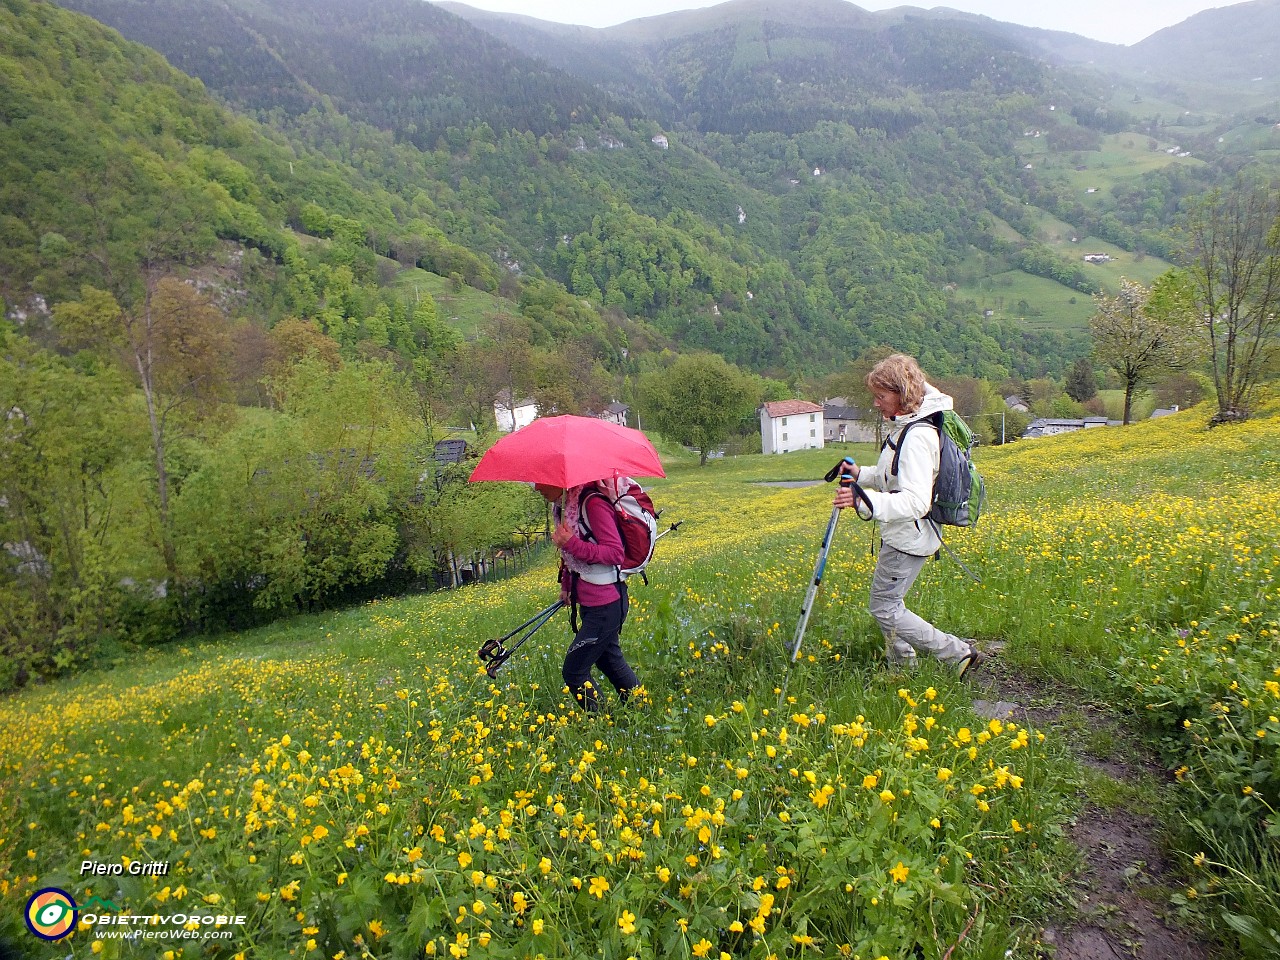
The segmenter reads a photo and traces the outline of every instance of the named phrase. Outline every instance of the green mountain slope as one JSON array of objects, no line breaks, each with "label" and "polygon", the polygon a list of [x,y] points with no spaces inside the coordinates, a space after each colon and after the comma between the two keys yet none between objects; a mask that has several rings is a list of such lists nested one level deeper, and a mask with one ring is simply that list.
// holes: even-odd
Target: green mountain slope
[{"label": "green mountain slope", "polygon": [[[176,0],[144,8],[121,0],[69,0],[200,76],[217,95],[270,121],[297,149],[356,170],[358,192],[382,196],[369,220],[354,214],[374,251],[448,274],[458,256],[416,256],[420,232],[467,247],[462,279],[491,289],[550,278],[584,301],[641,322],[659,343],[714,350],[739,363],[777,373],[831,369],[867,347],[887,342],[928,357],[941,369],[980,373],[1060,371],[1082,348],[1083,302],[1116,282],[1109,273],[1086,270],[1068,236],[1097,239],[1156,267],[1171,248],[1164,232],[1179,204],[1220,175],[1212,164],[1183,162],[1135,114],[1115,105],[1116,88],[1100,75],[1054,68],[1025,36],[987,19],[903,10],[873,15],[838,0],[783,4],[747,0],[597,31],[487,15],[452,5],[474,24],[432,5],[234,0],[213,10]],[[1150,163],[1132,164],[1133,152],[1102,150],[1103,138],[1125,131],[1151,140]],[[1008,278],[1031,296],[1026,309],[994,309],[988,280]],[[1046,218],[1065,224],[1052,238],[1037,227]],[[321,200],[329,215],[360,203]]]},{"label": "green mountain slope", "polygon": [[305,273],[295,231],[308,231],[331,240],[345,230],[363,257],[416,240],[423,264],[448,261],[472,277],[495,271],[443,237],[429,204],[406,202],[351,169],[215,104],[200,83],[173,69],[151,50],[126,42],[94,21],[43,3],[9,0],[0,9],[5,28],[0,34],[0,210],[4,225],[0,292],[13,301],[35,293],[52,302],[74,293],[82,283],[125,289],[145,266],[163,261],[194,266],[211,258],[221,241],[249,250],[254,256],[240,262],[236,282],[265,301],[273,312],[308,309],[308,298],[289,284]]},{"label": "green mountain slope", "polygon": [[[90,21],[51,7],[14,1],[6,6],[4,163],[6,175],[3,290],[12,303],[67,300],[86,282],[134,296],[147,264],[162,260],[194,269],[222,260],[240,312],[267,322],[287,314],[313,319],[348,347],[370,334],[364,320],[378,311],[376,295],[352,295],[336,270],[345,266],[359,285],[378,282],[377,253],[492,291],[510,279],[512,305],[549,337],[588,337],[605,356],[619,356],[620,342],[590,309],[549,307],[537,286],[540,274],[560,280],[580,298],[634,318],[640,343],[708,348],[761,370],[794,371],[832,369],[863,349],[887,338],[933,358],[940,369],[1036,372],[1044,361],[1062,364],[1065,350],[1008,329],[980,329],[972,310],[946,302],[932,264],[946,262],[935,235],[886,244],[875,255],[914,257],[911,267],[884,263],[865,276],[850,264],[812,290],[815,274],[856,251],[795,250],[808,231],[783,229],[796,204],[832,211],[820,243],[860,231],[848,219],[884,219],[859,203],[839,214],[844,190],[811,185],[785,198],[750,184],[728,152],[715,160],[676,140],[665,150],[648,141],[661,128],[645,122],[574,126],[564,139],[509,131],[499,136],[483,125],[459,132],[458,149],[427,154],[330,109],[310,111],[274,135],[209,101],[201,88],[141,48],[122,44]],[[299,246],[299,233],[323,241]],[[254,252],[241,261],[237,246]]]},{"label": "green mountain slope", "polygon": [[176,68],[197,77],[240,109],[297,116],[327,100],[343,112],[390,130],[420,146],[432,149],[448,129],[483,121],[496,130],[518,128],[540,134],[561,129],[572,120],[589,120],[627,111],[605,95],[569,75],[515,52],[469,24],[421,0],[390,0],[378,3],[346,3],[339,0],[238,0],[217,4],[194,4],[179,0],[157,0],[143,4],[118,0],[70,0],[62,6],[81,11],[162,52]]}]

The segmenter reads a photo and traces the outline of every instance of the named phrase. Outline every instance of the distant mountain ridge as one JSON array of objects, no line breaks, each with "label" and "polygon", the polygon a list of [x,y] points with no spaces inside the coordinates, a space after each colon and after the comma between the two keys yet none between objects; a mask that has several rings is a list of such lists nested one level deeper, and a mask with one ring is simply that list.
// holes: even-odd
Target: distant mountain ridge
[{"label": "distant mountain ridge", "polygon": [[[523,18],[514,20],[451,3],[440,3],[518,49],[634,102],[656,105],[666,121],[734,133],[763,128],[796,131],[820,119],[858,121],[868,98],[896,97],[911,89],[938,90],[953,86],[964,88],[980,78],[997,92],[1043,87],[1043,70],[1022,44],[984,26],[983,18],[962,17],[963,31],[951,30],[956,20],[906,8],[874,15],[842,0],[732,0],[714,7],[650,17],[603,29],[569,28]],[[785,112],[770,107],[770,101],[786,103]]]},{"label": "distant mountain ridge", "polygon": [[[613,48],[667,42],[741,21],[770,21],[826,28],[878,31],[906,22],[945,22],[1018,42],[1024,50],[1058,64],[1094,67],[1127,76],[1176,81],[1194,80],[1212,84],[1266,84],[1260,95],[1280,94],[1280,0],[1254,0],[1203,11],[1178,24],[1158,30],[1132,46],[1105,43],[1067,32],[1025,26],[940,6],[929,9],[907,5],[872,13],[844,0],[803,0],[794,4],[775,0],[732,0],[709,7],[643,18],[606,28],[571,27],[531,18],[483,11],[453,0],[441,0],[434,5],[454,13],[520,49],[571,71],[575,56],[589,64],[593,58],[583,48],[595,44]],[[1188,64],[1194,65],[1193,77],[1188,77]]]},{"label": "distant mountain ridge", "polygon": [[1133,47],[1130,66],[1164,78],[1187,79],[1189,74],[1197,80],[1217,84],[1261,84],[1265,90],[1280,91],[1280,0],[1251,0],[1246,2],[1204,11],[1177,25],[1160,30]]}]

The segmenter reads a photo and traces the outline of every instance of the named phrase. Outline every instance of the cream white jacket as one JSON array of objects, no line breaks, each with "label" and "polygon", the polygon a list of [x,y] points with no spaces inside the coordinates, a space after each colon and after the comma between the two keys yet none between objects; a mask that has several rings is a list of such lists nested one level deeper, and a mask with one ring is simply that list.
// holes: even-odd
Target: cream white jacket
[{"label": "cream white jacket", "polygon": [[865,490],[872,504],[874,519],[881,522],[881,533],[884,543],[902,552],[918,556],[930,556],[939,550],[941,542],[931,523],[924,519],[931,508],[933,487],[939,468],[940,440],[937,430],[930,426],[920,426],[907,433],[904,448],[900,451],[898,476],[890,475],[896,447],[900,444],[903,430],[907,424],[953,407],[952,398],[928,384],[925,396],[918,411],[892,418],[887,444],[883,447],[876,466],[860,468],[859,483]]}]

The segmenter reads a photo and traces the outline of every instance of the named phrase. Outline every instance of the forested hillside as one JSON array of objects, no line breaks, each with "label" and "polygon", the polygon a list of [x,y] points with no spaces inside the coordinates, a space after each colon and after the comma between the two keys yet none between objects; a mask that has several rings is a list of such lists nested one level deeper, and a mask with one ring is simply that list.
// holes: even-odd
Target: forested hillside
[{"label": "forested hillside", "polygon": [[[982,375],[1061,373],[1081,351],[1090,294],[1116,289],[1121,273],[1150,282],[1172,252],[1166,231],[1181,201],[1206,189],[1222,172],[1198,150],[1191,159],[1166,153],[1186,132],[1119,99],[1111,79],[1050,66],[1045,44],[1082,56],[1061,34],[1031,40],[1024,29],[946,12],[869,14],[839,0],[786,5],[732,3],[595,31],[485,14],[455,4],[307,4],[235,0],[212,11],[175,0],[145,9],[119,0],[71,0],[72,5],[155,47],[222,97],[399,194],[409,182],[447,211],[446,234],[512,275],[550,277],[581,298],[643,322],[661,342],[713,350],[738,363],[784,377],[830,369],[887,337],[944,370]],[[1086,268],[1079,257],[1085,243],[1103,244],[1118,262],[1110,271]],[[1106,168],[1092,190],[1076,182],[1096,156]],[[1117,160],[1108,140],[1129,134]]]},{"label": "forested hillside", "polygon": [[[500,266],[445,237],[450,215],[406,174],[395,192],[345,163],[228,110],[156,54],[83,17],[44,3],[8,0],[0,6],[0,288],[6,307],[0,330],[0,409],[6,412],[0,459],[0,643],[4,654],[0,688],[76,665],[104,644],[145,641],[236,624],[411,582],[430,585],[477,546],[511,542],[530,507],[524,500],[455,484],[432,447],[458,419],[491,428],[493,396],[502,388],[533,392],[545,406],[575,409],[608,401],[615,389],[609,372],[627,352],[624,330],[555,285],[531,278],[499,300]],[[489,296],[491,314],[465,344],[441,309],[462,289]],[[405,289],[388,284],[403,271],[423,280]],[[398,162],[394,144],[384,137],[387,156],[382,173]]]},{"label": "forested hillside", "polygon": [[[949,268],[974,241],[990,247],[982,217],[985,207],[1018,209],[1010,159],[969,157],[969,167],[953,178],[954,158],[918,118],[893,139],[827,120],[803,135],[778,134],[773,144],[707,143],[673,134],[666,150],[651,142],[665,128],[653,121],[571,116],[554,136],[477,121],[464,130],[449,126],[429,154],[398,140],[404,129],[376,130],[390,101],[412,97],[412,90],[390,85],[374,103],[331,88],[317,107],[295,117],[269,114],[296,153],[332,161],[331,171],[357,168],[345,194],[332,196],[309,181],[280,173],[281,157],[259,177],[249,164],[247,179],[280,186],[280,201],[294,200],[261,216],[261,231],[282,226],[327,239],[335,235],[334,216],[349,221],[344,234],[357,246],[365,240],[363,281],[373,279],[371,253],[386,256],[493,291],[506,276],[511,299],[518,300],[528,278],[551,277],[586,302],[618,311],[654,331],[649,340],[714,350],[739,363],[777,374],[833,369],[893,331],[903,348],[917,351],[941,370],[999,375],[1060,370],[1081,347],[1055,333],[1029,334],[1010,321],[985,320],[975,304],[948,295]],[[248,92],[249,70],[221,93],[254,108],[276,83],[267,74]],[[303,34],[291,34],[273,50],[273,62],[305,64]],[[266,295],[268,314],[318,316],[317,306]],[[862,254],[849,237],[864,235],[869,222],[885,235]],[[276,261],[286,241],[249,235],[252,246],[270,246]],[[484,91],[469,90],[468,110],[484,117]],[[51,230],[20,215],[27,234],[38,237]],[[51,167],[77,164],[73,154],[41,161]],[[94,115],[94,99],[82,96],[72,107]],[[524,88],[518,77],[504,86],[509,96]],[[26,292],[56,299],[57,291],[35,287]],[[110,76],[100,81],[104,91],[120,84]],[[973,163],[987,168],[975,185]],[[236,229],[223,229],[224,239],[237,239]],[[821,232],[804,224],[823,219]],[[858,258],[876,268],[864,274]]]},{"label": "forested hillside", "polygon": [[329,99],[339,111],[394,131],[405,140],[430,149],[450,128],[465,129],[481,117],[495,130],[520,129],[540,134],[560,130],[572,119],[590,123],[625,109],[577,79],[519,54],[463,21],[419,0],[393,0],[381,3],[346,3],[341,0],[249,0],[213,5],[166,0],[144,4],[106,0],[77,0],[62,6],[81,10],[119,29],[126,36],[162,51],[174,67],[198,78],[242,109],[297,117]]}]

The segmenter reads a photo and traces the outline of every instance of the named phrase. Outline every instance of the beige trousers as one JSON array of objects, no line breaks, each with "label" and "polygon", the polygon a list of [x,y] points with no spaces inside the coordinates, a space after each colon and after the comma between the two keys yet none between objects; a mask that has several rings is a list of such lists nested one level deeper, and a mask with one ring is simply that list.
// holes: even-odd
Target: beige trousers
[{"label": "beige trousers", "polygon": [[904,598],[929,558],[911,555],[882,544],[871,585],[869,611],[880,627],[885,638],[887,660],[895,665],[913,662],[918,654],[932,655],[945,662],[956,663],[970,653],[970,642],[942,631],[906,608]]}]

